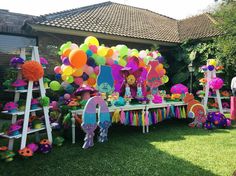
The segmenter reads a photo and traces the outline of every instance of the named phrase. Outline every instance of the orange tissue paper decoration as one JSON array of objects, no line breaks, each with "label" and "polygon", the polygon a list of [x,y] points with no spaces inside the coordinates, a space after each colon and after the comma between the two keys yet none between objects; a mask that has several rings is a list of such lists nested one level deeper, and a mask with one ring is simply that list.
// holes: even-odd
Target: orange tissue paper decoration
[{"label": "orange tissue paper decoration", "polygon": [[37,81],[41,78],[43,77],[44,73],[44,71],[42,65],[40,64],[36,61],[27,61],[23,64],[22,69],[22,73],[24,78],[30,81]]}]

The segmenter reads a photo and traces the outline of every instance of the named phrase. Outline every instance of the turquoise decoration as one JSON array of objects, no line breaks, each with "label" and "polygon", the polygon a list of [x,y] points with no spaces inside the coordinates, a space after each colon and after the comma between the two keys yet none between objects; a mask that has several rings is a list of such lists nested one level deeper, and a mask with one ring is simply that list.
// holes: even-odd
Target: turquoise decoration
[{"label": "turquoise decoration", "polygon": [[112,70],[110,66],[106,66],[102,65],[100,67],[100,71],[97,78],[97,87],[99,91],[99,92],[104,93],[106,93],[111,94],[114,90],[114,80],[112,74]]},{"label": "turquoise decoration", "polygon": [[142,88],[143,87],[139,84],[138,83],[137,92],[137,97],[141,97],[139,98],[143,97]]}]

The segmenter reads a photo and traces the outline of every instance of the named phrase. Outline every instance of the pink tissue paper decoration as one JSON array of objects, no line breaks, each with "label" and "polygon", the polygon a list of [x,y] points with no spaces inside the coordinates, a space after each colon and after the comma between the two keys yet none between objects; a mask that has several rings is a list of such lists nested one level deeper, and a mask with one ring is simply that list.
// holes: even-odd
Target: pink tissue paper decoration
[{"label": "pink tissue paper decoration", "polygon": [[224,83],[224,82],[221,78],[217,77],[213,78],[212,80],[210,80],[209,84],[210,88],[214,90],[218,90],[221,89]]}]

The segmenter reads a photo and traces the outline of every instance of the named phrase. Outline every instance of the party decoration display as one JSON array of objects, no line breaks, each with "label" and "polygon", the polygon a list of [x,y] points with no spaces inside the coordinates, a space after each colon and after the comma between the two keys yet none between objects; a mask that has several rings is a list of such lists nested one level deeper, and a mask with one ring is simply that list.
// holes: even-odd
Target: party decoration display
[{"label": "party decoration display", "polygon": [[6,161],[4,162],[9,162],[13,161],[13,159],[15,155],[15,153],[9,150],[5,151],[1,154],[1,159],[4,160]]},{"label": "party decoration display", "polygon": [[[83,130],[86,134],[84,141],[85,141],[83,147],[85,149],[86,149],[93,146],[94,145],[93,138],[95,134],[94,133],[94,132],[98,125],[100,128],[99,142],[104,142],[108,140],[107,135],[108,137],[108,129],[111,124],[110,114],[107,106],[105,101],[100,97],[99,96],[95,96],[95,97],[90,98],[85,106],[82,117],[82,122],[81,126]],[[99,108],[98,123],[96,120],[96,107],[98,104]]]},{"label": "party decoration display", "polygon": [[[163,79],[161,78],[165,75],[166,71],[163,67],[163,65],[157,61],[151,61],[148,63],[151,67],[151,68],[148,74],[147,79],[147,85],[153,89],[154,88],[156,88],[163,84]],[[164,78],[166,82],[167,79],[168,78]]]},{"label": "party decoration display", "polygon": [[24,90],[26,85],[27,85],[27,82],[23,80],[19,79],[17,80],[16,81],[12,83],[12,86],[16,88],[18,90]]},{"label": "party decoration display", "polygon": [[204,126],[206,129],[210,130],[214,128],[223,128],[230,127],[231,125],[231,120],[225,117],[224,114],[223,114],[219,112],[211,112],[207,114],[207,118],[205,123]]},{"label": "party decoration display", "polygon": [[190,93],[186,93],[186,95],[183,100],[186,104],[187,102],[187,111],[188,117],[193,118],[194,120],[193,122],[188,125],[191,127],[202,127],[206,120],[206,112],[203,106],[199,101],[195,100],[193,95]]},{"label": "party decoration display", "polygon": [[34,98],[31,100],[31,109],[37,109],[39,106],[38,107],[39,103],[38,99]]},{"label": "party decoration display", "polygon": [[48,153],[52,150],[52,146],[50,142],[46,139],[44,139],[40,141],[39,148],[39,152],[44,153],[44,154]]},{"label": "party decoration display", "polygon": [[37,61],[33,61],[33,60],[31,61],[26,61],[22,66],[22,71],[23,77],[29,81],[37,81],[41,78],[43,77],[44,73],[44,71],[42,65],[40,65]]},{"label": "party decoration display", "polygon": [[43,67],[46,67],[48,64],[48,62],[45,58],[41,57],[40,58],[40,62]]},{"label": "party decoration display", "polygon": [[33,152],[30,148],[26,147],[18,151],[19,155],[21,155],[21,156],[26,158],[29,157],[33,156]]},{"label": "party decoration display", "polygon": [[[78,45],[69,41],[61,45],[60,49],[58,53],[61,57],[62,64],[55,67],[54,69],[57,81],[61,81],[61,87],[68,93],[73,93],[72,86],[75,90],[82,85],[87,85],[98,89],[100,93],[112,94],[113,91],[117,92],[124,97],[126,84],[129,84],[131,95],[131,97],[146,97],[146,78],[150,68],[147,64],[152,61],[156,61],[156,67],[153,68],[155,73],[159,76],[159,81],[158,86],[168,82],[168,78],[165,74],[165,70],[163,66],[163,58],[159,52],[146,50],[139,51],[135,49],[130,49],[125,45],[119,45],[112,47],[108,47],[104,45],[100,45],[96,37],[90,36],[85,39],[84,43]],[[50,87],[54,92],[60,89],[58,83],[52,82]],[[141,85],[138,91],[137,89],[137,85]]]},{"label": "party decoration display", "polygon": [[99,91],[100,92],[105,93],[109,93],[113,92],[114,88],[114,79],[113,79],[111,67],[107,66],[100,66],[100,71],[97,78],[97,87]]},{"label": "party decoration display", "polygon": [[10,65],[15,68],[21,68],[25,61],[23,58],[19,57],[13,57],[10,61]]},{"label": "party decoration display", "polygon": [[4,109],[5,110],[11,113],[16,112],[17,112],[18,105],[14,102],[9,102],[5,104]]},{"label": "party decoration display", "polygon": [[177,84],[173,86],[172,86],[170,90],[171,93],[174,94],[184,94],[188,92],[188,88],[182,84]]},{"label": "party decoration display", "polygon": [[57,146],[62,146],[65,139],[62,137],[59,136],[57,137],[53,140],[53,144]]}]

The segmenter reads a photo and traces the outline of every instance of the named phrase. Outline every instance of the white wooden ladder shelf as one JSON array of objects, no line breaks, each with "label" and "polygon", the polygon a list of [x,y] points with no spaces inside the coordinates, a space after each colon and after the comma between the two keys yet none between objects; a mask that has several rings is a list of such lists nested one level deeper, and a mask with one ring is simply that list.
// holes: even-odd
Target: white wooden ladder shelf
[{"label": "white wooden ladder shelf", "polygon": [[[205,90],[205,94],[203,102],[204,107],[207,111],[208,113],[209,111],[208,107],[207,105],[209,97],[209,91],[210,87],[209,83],[212,79],[216,77],[216,72],[215,68],[211,71],[208,69],[207,68],[206,76],[205,76],[207,80]],[[219,112],[223,114],[223,111],[221,99],[219,90],[216,90],[216,99],[218,104]],[[208,61],[209,63],[209,60]],[[208,64],[207,65],[208,67]]]},{"label": "white wooden ladder shelf", "polygon": [[[4,111],[3,113],[10,114],[12,115],[12,120],[11,124],[16,123],[17,119],[17,116],[22,115],[24,115],[23,122],[22,134],[21,134],[14,136],[10,136],[3,134],[0,135],[0,136],[8,138],[9,140],[8,146],[9,150],[12,150],[13,148],[14,143],[14,139],[21,138],[21,144],[20,149],[24,149],[26,145],[27,135],[31,133],[36,133],[36,137],[38,138],[39,137],[38,132],[46,129],[48,138],[49,141],[52,142],[52,132],[49,119],[49,107],[44,107],[31,110],[31,100],[33,96],[33,94],[32,96],[34,90],[39,90],[41,95],[39,96],[44,97],[46,93],[43,82],[43,78],[40,78],[39,83],[39,88],[37,89],[33,89],[33,81],[29,81],[28,83],[28,87],[27,91],[15,91],[14,102],[18,102],[20,98],[20,94],[26,92],[27,92],[26,103],[24,112],[18,111],[19,112],[9,113]],[[43,110],[43,112],[45,120],[45,126],[40,129],[34,129],[28,130],[28,128],[30,113],[35,116],[36,115],[36,111],[41,111],[39,110]],[[40,63],[38,48],[37,46],[33,46],[32,49],[32,53],[31,60],[34,60]],[[20,54],[21,52],[20,57],[24,59],[26,59],[25,48],[22,48]],[[18,72],[17,79],[22,79],[22,76],[21,69],[18,69]]]}]

